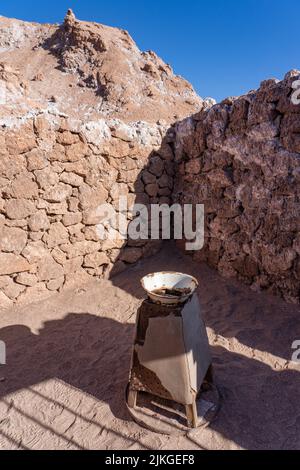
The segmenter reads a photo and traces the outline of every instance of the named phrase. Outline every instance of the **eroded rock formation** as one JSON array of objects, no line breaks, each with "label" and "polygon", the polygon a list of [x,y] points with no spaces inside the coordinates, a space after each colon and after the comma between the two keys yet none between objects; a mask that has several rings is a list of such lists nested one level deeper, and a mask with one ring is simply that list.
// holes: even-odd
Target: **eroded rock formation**
[{"label": "eroded rock formation", "polygon": [[62,25],[41,25],[0,17],[0,62],[2,83],[0,91],[1,109],[0,124],[18,121],[22,117],[47,112],[51,114],[65,114],[69,117],[86,121],[97,119],[101,116],[105,118],[118,118],[128,122],[140,120],[154,123],[158,120],[173,121],[189,115],[198,109],[201,100],[187,81],[173,74],[171,67],[164,63],[153,51],[141,52],[126,31],[98,24],[78,20],[69,11]]}]

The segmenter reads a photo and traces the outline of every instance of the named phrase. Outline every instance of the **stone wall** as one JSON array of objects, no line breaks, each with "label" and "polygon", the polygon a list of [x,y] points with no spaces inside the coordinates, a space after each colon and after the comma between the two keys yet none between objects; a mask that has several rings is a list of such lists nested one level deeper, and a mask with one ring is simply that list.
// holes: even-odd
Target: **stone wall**
[{"label": "stone wall", "polygon": [[176,153],[177,177],[173,200],[182,203],[205,203],[205,248],[193,254],[194,259],[207,262],[224,276],[237,278],[257,290],[264,289],[282,296],[288,301],[299,302],[300,284],[300,105],[293,104],[291,98],[293,92],[292,83],[300,77],[299,70],[288,73],[283,81],[269,80],[262,82],[259,89],[239,98],[229,98],[177,124]]},{"label": "stone wall", "polygon": [[[117,232],[115,238],[103,240],[97,228],[100,221],[98,207],[104,203],[111,203],[117,210],[119,195],[127,195],[129,207],[136,203],[169,202],[173,186],[173,153],[168,143],[162,139],[168,129],[164,123],[148,124],[141,122],[126,124],[116,119],[102,120],[85,123],[41,112],[38,116],[20,120],[19,124],[3,125],[0,135],[0,307],[5,308],[16,302],[25,302],[40,299],[67,286],[96,277],[107,277],[119,272],[142,257],[152,254],[159,246],[159,242],[135,241],[126,242]],[[131,217],[130,211],[124,215],[127,224]]]},{"label": "stone wall", "polygon": [[[291,102],[292,84],[300,75],[295,71],[289,73],[283,81],[269,80],[262,83],[259,89],[239,98],[229,98],[216,105],[209,100],[201,103],[199,112],[169,128],[163,121],[153,124],[140,121],[129,123],[116,119],[77,120],[66,116],[53,106],[41,111],[26,114],[21,118],[2,118],[0,134],[0,308],[8,307],[14,303],[38,300],[62,289],[88,280],[92,277],[110,277],[141,258],[152,254],[161,246],[159,241],[125,241],[116,230],[114,239],[103,239],[98,230],[101,219],[98,208],[107,202],[117,209],[120,195],[126,195],[131,208],[135,203],[205,203],[205,245],[203,250],[193,253],[194,259],[205,262],[219,270],[222,275],[237,278],[257,290],[264,289],[282,296],[288,301],[299,302],[300,268],[300,219],[299,215],[300,179],[300,106]],[[122,216],[127,225],[132,218],[130,210]]]},{"label": "stone wall", "polygon": [[[166,136],[169,124],[197,111],[203,100],[196,93],[187,81],[173,73],[172,68],[152,51],[141,52],[127,31],[77,19],[69,9],[62,24],[46,25],[0,17],[0,308],[9,306],[14,302],[25,302],[39,299],[74,283],[84,282],[92,276],[108,277],[156,250],[160,245],[159,241],[148,242],[121,239],[117,230],[113,231],[113,239],[103,239],[98,230],[104,230],[98,208],[106,202],[117,209],[119,196],[127,194],[129,206],[138,203],[169,202],[173,187],[173,153]],[[126,227],[133,215],[122,210],[120,217]]]}]

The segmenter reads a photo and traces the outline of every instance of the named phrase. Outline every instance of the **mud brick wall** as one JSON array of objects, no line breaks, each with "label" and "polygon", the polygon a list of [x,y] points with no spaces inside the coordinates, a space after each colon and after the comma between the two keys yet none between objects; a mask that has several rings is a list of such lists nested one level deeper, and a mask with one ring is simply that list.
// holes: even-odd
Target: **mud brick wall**
[{"label": "mud brick wall", "polygon": [[182,203],[203,203],[205,207],[205,245],[203,250],[192,254],[194,259],[206,262],[225,276],[237,278],[257,290],[264,289],[282,296],[288,301],[299,302],[300,284],[300,106],[292,103],[292,83],[300,77],[299,71],[288,72],[283,81],[269,80],[262,82],[259,89],[239,98],[229,98],[177,124],[176,155],[177,175],[174,192],[174,201]]},{"label": "mud brick wall", "polygon": [[[92,277],[108,277],[121,271],[144,256],[150,255],[159,248],[159,241],[126,241],[120,238],[117,229],[115,239],[100,240],[96,225],[100,222],[97,207],[107,202],[117,208],[120,195],[127,195],[129,207],[136,202],[146,204],[169,201],[173,186],[173,153],[168,143],[161,140],[168,130],[162,123],[153,125],[142,122],[126,124],[118,120],[101,120],[85,123],[47,114],[21,121],[19,126],[3,125],[0,132],[0,307],[5,308],[16,302],[25,302],[40,299],[67,286],[86,281]],[[128,223],[131,217],[129,213],[124,215]]]}]

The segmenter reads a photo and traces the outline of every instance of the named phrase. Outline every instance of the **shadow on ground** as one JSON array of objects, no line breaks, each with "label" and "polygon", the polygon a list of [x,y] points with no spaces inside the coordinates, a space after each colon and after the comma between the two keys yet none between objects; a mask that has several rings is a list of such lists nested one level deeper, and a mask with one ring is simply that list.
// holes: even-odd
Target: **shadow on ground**
[{"label": "shadow on ground", "polygon": [[[55,406],[55,400],[31,387],[51,379],[57,379],[90,395],[100,402],[107,403],[114,417],[130,425],[130,418],[124,402],[124,392],[127,382],[134,328],[133,324],[125,324],[109,318],[98,317],[94,315],[69,313],[64,319],[47,321],[37,334],[33,334],[29,328],[19,325],[8,326],[0,330],[0,338],[6,343],[8,354],[8,365],[1,367],[0,371],[6,380],[0,383],[1,402],[12,408],[17,407],[12,398],[6,396],[22,389],[31,389],[31,399],[43,398],[49,401],[49,406]],[[298,371],[283,369],[278,370],[263,362],[265,358],[247,358],[242,346],[235,351],[230,351],[214,343],[212,349],[216,381],[221,391],[223,398],[222,408],[217,418],[210,427],[211,436],[218,435],[238,446],[248,449],[273,448],[300,449],[300,407],[299,403],[300,375]],[[255,311],[250,308],[246,312],[235,315],[227,306],[221,327],[218,316],[218,304],[212,309],[213,299],[222,295],[222,289],[227,288],[228,299],[223,293],[223,299],[225,303],[241,305],[237,298],[227,286],[219,285],[219,292],[216,292],[216,284],[202,296],[200,283],[200,297],[202,297],[207,325],[214,328],[219,336],[224,333],[228,338],[232,334],[263,351],[274,350],[281,327],[277,324],[266,338],[257,334]],[[204,430],[191,433],[186,439],[191,447],[208,448],[215,448],[214,438],[203,442]],[[138,268],[134,268],[132,278],[134,287],[137,278],[155,262],[151,261]],[[261,311],[260,327],[270,328]],[[201,275],[214,276],[209,270],[204,270]],[[2,434],[6,432],[0,419],[0,430]],[[26,417],[24,410],[17,408],[18,412]],[[30,421],[38,419],[34,416],[26,416]],[[51,430],[51,426],[40,424],[47,430]],[[274,312],[274,318],[278,324],[278,315]],[[122,276],[118,282],[122,287]],[[292,314],[287,324],[292,321]],[[128,434],[125,440],[130,441]],[[78,444],[79,449],[84,447]],[[64,439],[63,432],[60,437]],[[64,440],[71,442],[70,438]]]}]

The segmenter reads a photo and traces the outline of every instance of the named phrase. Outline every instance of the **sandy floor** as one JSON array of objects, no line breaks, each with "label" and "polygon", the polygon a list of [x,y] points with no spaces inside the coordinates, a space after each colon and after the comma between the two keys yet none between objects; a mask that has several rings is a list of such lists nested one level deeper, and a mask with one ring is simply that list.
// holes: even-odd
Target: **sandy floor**
[{"label": "sandy floor", "polygon": [[[7,366],[0,366],[0,448],[41,449],[288,449],[300,449],[300,365],[290,362],[292,341],[300,338],[299,306],[289,305],[277,298],[253,292],[235,282],[225,281],[207,267],[193,264],[190,259],[169,249],[109,281],[92,282],[85,286],[62,293],[45,301],[1,313],[0,322],[0,339],[7,344]],[[199,294],[204,310],[214,362],[216,381],[223,395],[222,408],[216,420],[208,429],[192,431],[188,436],[164,436],[142,429],[131,420],[124,403],[124,391],[127,381],[136,309],[143,295],[138,279],[145,273],[164,269],[184,271],[194,274],[200,281]]]}]

